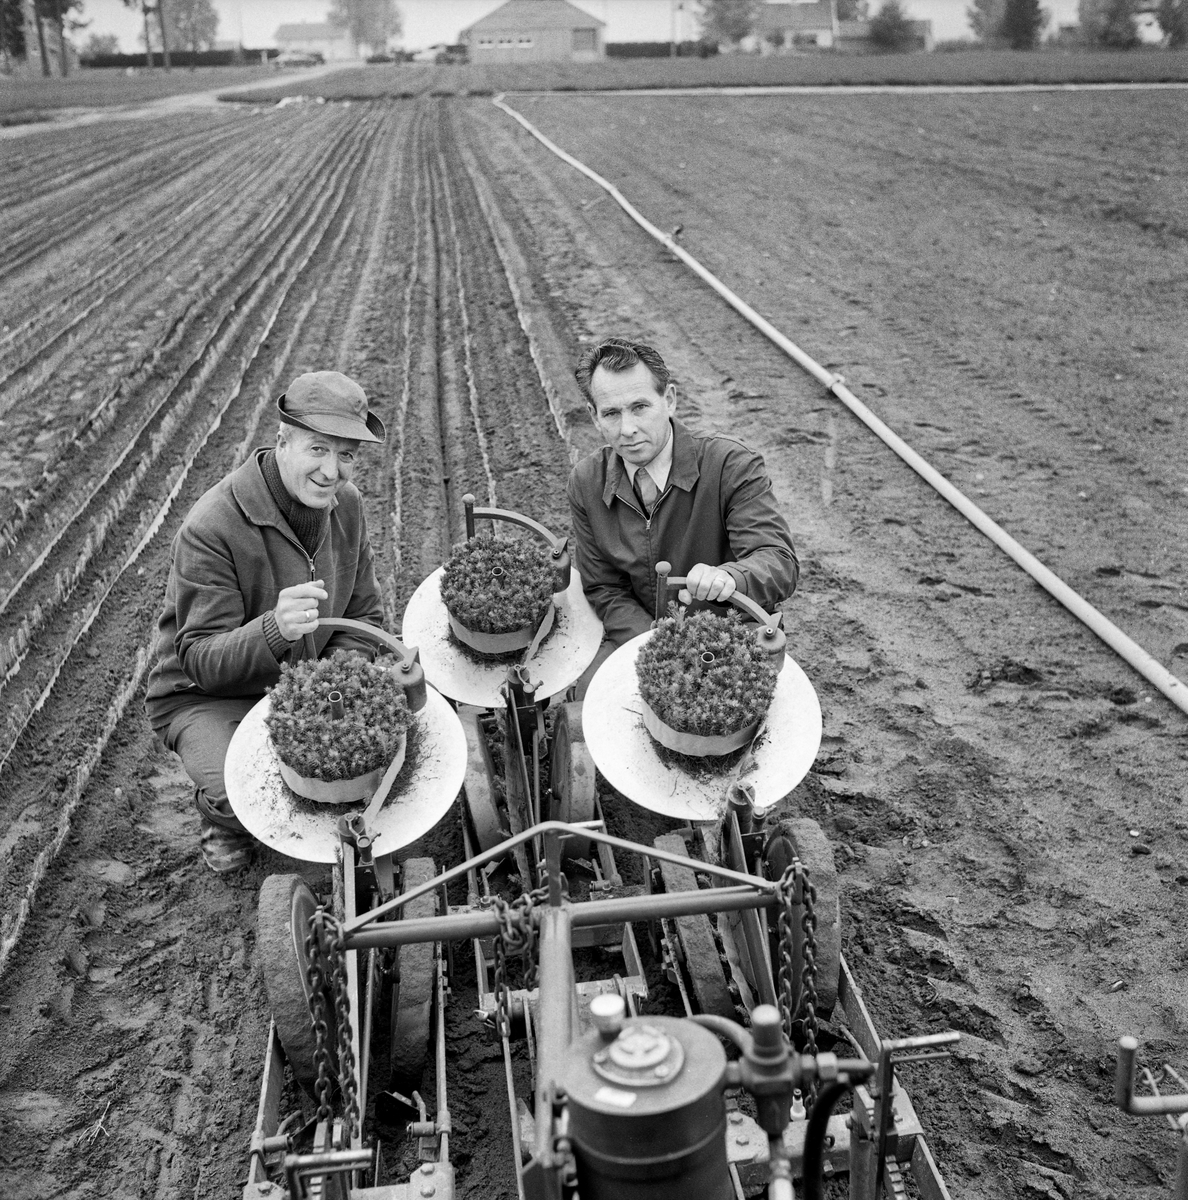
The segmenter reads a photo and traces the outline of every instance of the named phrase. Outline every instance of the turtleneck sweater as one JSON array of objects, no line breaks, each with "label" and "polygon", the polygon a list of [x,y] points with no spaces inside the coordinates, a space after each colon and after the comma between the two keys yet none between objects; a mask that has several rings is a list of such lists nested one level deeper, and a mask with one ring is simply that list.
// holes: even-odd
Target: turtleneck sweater
[{"label": "turtleneck sweater", "polygon": [[[260,461],[262,475],[281,513],[311,560],[322,540],[329,517],[329,509],[315,509],[300,503],[286,490],[276,459],[275,450],[270,450]],[[287,642],[281,635],[273,611],[264,616],[264,632],[266,640],[278,662],[288,653],[294,643]]]},{"label": "turtleneck sweater", "polygon": [[286,521],[312,560],[324,533],[329,513],[328,509],[315,509],[302,504],[290,495],[284,485],[274,450],[270,450],[261,461],[261,471],[271,494]]}]

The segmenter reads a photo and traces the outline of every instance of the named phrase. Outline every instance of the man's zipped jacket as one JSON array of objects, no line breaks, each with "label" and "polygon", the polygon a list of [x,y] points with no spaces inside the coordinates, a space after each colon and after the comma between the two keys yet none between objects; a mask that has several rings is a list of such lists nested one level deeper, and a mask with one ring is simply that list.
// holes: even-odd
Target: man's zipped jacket
[{"label": "man's zipped jacket", "polygon": [[729,436],[694,434],[674,419],[672,465],[668,482],[647,518],[621,459],[609,446],[581,460],[572,471],[568,491],[576,542],[576,563],[586,595],[602,621],[607,638],[618,645],[649,629],[654,616],[657,562],[668,560],[674,577],[684,577],[696,563],[722,567],[732,575],[739,591],[770,612],[794,592],[800,568],[788,524],[778,508],[762,458]]},{"label": "man's zipped jacket", "polygon": [[[264,479],[260,464],[268,449],[261,449],[198,500],[173,541],[171,568],[147,692],[146,711],[154,728],[166,723],[177,709],[206,697],[259,697],[279,679],[281,662],[302,652],[303,642],[285,643],[271,621],[271,640],[266,634],[265,616],[274,609],[281,589],[321,578],[329,599],[318,603],[319,617],[349,617],[380,627],[384,614],[360,494],[349,482],[336,495],[320,543],[311,558],[285,520]],[[319,656],[339,648],[354,649],[373,657],[376,644],[349,632],[318,629],[313,636]]]}]

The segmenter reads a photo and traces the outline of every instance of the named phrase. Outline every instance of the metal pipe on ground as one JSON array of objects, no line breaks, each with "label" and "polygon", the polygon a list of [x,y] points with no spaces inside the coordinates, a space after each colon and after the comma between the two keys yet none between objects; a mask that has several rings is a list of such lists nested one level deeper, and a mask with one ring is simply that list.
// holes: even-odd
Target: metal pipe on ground
[{"label": "metal pipe on ground", "polygon": [[603,189],[646,232],[689,267],[743,317],[825,387],[949,503],[1180,710],[1188,714],[1188,687],[1018,542],[896,434],[845,386],[843,377],[829,372],[750,306],[676,242],[644,217],[611,183],[552,142],[528,120],[504,102],[502,94],[493,98],[494,105],[518,122],[547,149]]}]

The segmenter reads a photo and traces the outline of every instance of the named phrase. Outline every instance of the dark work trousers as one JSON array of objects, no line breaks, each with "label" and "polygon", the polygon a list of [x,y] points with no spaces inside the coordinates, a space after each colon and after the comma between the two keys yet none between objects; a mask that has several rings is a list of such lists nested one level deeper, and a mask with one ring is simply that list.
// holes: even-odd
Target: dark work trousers
[{"label": "dark work trousers", "polygon": [[153,728],[164,748],[179,754],[187,773],[197,787],[195,802],[204,819],[229,829],[245,832],[228,801],[224,779],[224,764],[228,747],[235,730],[260,697],[240,698],[204,698],[175,711],[166,724]]}]

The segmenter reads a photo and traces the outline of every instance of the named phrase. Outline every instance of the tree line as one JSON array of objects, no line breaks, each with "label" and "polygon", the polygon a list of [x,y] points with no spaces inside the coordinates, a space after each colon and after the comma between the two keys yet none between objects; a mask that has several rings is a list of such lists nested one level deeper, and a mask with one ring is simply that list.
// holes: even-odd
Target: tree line
[{"label": "tree line", "polygon": [[[123,0],[124,6],[141,12],[144,27],[138,39],[146,51],[148,65],[152,68],[154,54],[159,55],[165,70],[171,69],[171,51],[183,49],[196,53],[215,47],[219,18],[211,0]],[[81,33],[90,23],[80,18],[84,0],[33,0],[36,45],[28,46],[23,0],[0,0],[0,58],[20,60],[39,55],[44,76],[52,75],[45,30],[52,29],[63,52],[68,43],[68,35]],[[394,0],[332,0],[329,21],[349,31],[354,42],[380,50],[401,32],[401,19]],[[119,53],[116,35],[92,34],[82,52],[83,59]],[[62,74],[68,71],[68,58],[64,52],[59,57]]]},{"label": "tree line", "polygon": [[[1114,48],[1131,48],[1139,43],[1138,20],[1144,14],[1153,14],[1169,49],[1188,45],[1188,0],[1078,0],[1078,39],[1084,45]],[[974,0],[965,12],[976,39],[986,45],[1025,49],[1035,48],[1051,17],[1039,0]],[[871,17],[869,0],[835,0],[838,20],[868,20],[871,41],[887,50],[905,49],[915,43],[917,37],[902,0],[885,0]],[[703,34],[708,40],[735,43],[755,32],[763,0],[703,0]]]}]

